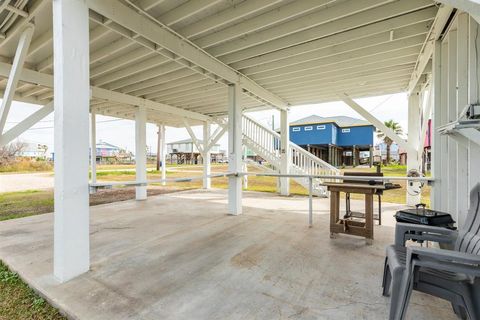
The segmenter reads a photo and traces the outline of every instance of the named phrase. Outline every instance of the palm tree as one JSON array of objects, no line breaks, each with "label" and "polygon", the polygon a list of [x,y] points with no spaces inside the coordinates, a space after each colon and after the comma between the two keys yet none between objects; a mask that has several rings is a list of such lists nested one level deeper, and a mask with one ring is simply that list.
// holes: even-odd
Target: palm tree
[{"label": "palm tree", "polygon": [[[380,131],[378,131],[377,136],[378,138],[383,140],[383,141],[386,145],[386,149],[387,165],[389,164],[391,160],[390,153],[391,146],[393,142],[393,140]],[[385,126],[391,129],[394,133],[398,135],[402,135],[403,134],[403,130],[399,123],[398,123],[393,120],[389,120],[384,122]]]}]

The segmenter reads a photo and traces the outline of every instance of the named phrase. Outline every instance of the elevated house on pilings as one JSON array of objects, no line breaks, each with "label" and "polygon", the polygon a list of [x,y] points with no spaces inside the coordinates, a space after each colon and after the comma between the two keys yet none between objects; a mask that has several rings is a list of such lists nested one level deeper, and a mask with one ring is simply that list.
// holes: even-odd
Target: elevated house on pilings
[{"label": "elevated house on pilings", "polygon": [[368,153],[368,164],[372,165],[373,149],[373,136],[376,128],[370,123],[366,121],[345,116],[329,117],[321,117],[316,115],[312,115],[290,123],[290,140],[294,143],[300,146],[317,157],[336,167],[343,166],[358,166],[361,161],[361,154]]},{"label": "elevated house on pilings", "polygon": [[[167,144],[167,160],[169,160],[171,164],[199,164],[204,162],[200,151],[192,139],[186,139],[182,140],[176,141]],[[211,162],[216,163],[223,159],[224,153],[220,149],[220,144],[216,144],[212,146],[210,152]],[[203,144],[203,140],[197,140],[197,143]]]}]

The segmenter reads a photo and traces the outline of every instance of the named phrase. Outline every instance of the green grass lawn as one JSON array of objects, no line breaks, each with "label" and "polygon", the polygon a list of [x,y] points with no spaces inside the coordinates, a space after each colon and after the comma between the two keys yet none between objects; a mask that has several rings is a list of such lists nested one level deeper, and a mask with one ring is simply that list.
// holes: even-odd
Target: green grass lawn
[{"label": "green grass lawn", "polygon": [[17,274],[9,270],[7,266],[0,262],[0,319],[3,320],[49,320],[66,319],[54,308],[47,303],[44,299],[40,297],[22,281]]},{"label": "green grass lawn", "polygon": [[[0,221],[9,219],[22,217],[49,212],[53,211],[53,190],[28,190],[28,191],[4,193],[0,194]],[[254,177],[252,176],[248,178],[248,191],[272,192],[276,192],[277,179],[273,177]],[[135,171],[112,170],[97,173],[97,178],[99,182],[106,181],[131,181],[135,180]],[[400,184],[403,188],[393,190],[385,191],[383,198],[383,202],[402,203],[406,203],[406,181],[392,181]],[[172,188],[179,190],[198,188],[202,186],[202,180],[196,180],[189,182],[168,182],[167,188]],[[188,166],[187,170],[171,171],[167,171],[167,178],[182,178],[202,175],[198,172],[192,172]],[[383,167],[382,170],[385,176],[405,176],[405,166],[393,166],[391,167]],[[212,178],[212,186],[216,188],[228,189],[228,178]],[[294,195],[308,195],[307,191],[301,186],[292,180],[291,183],[291,193]],[[430,186],[425,185],[422,189],[422,201],[429,205]],[[212,173],[227,172],[227,166],[226,165],[212,166]],[[149,172],[147,176],[149,180],[161,179],[161,174],[154,170]],[[341,171],[358,171],[371,172],[375,170],[374,168],[355,168],[353,169],[345,169]],[[248,172],[261,172],[257,168],[251,167]],[[362,195],[352,195],[352,197],[360,199]],[[91,204],[105,203],[99,200]],[[127,198],[122,198],[118,200],[124,200]],[[116,201],[112,199],[107,202]]]},{"label": "green grass lawn", "polygon": [[[405,204],[406,202],[406,186],[408,182],[404,181],[393,180],[390,182],[402,185],[400,189],[396,189],[385,191],[382,197],[382,201],[385,202]],[[387,167],[382,167],[381,170],[384,176],[401,177],[406,177],[406,166],[396,165],[392,165]],[[431,187],[425,184],[421,190],[421,201],[430,207],[430,195]],[[377,168],[360,168],[356,168],[342,169],[342,172],[348,171],[365,172],[375,172]],[[359,199],[363,197],[360,195],[352,195],[351,197],[354,199]]]},{"label": "green grass lawn", "polygon": [[53,192],[50,190],[28,190],[26,191],[16,192],[0,193],[0,221],[14,218],[18,218],[42,213],[51,212],[53,211]]}]

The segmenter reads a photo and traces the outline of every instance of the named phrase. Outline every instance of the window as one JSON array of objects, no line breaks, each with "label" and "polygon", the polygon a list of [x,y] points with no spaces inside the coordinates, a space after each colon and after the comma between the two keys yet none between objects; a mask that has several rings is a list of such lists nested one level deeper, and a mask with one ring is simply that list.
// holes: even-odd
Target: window
[{"label": "window", "polygon": [[348,128],[346,129],[342,129],[342,133],[350,133],[350,129]]},{"label": "window", "polygon": [[313,130],[313,127],[311,126],[308,126],[304,127],[305,132],[306,131],[310,131]]},{"label": "window", "polygon": [[297,132],[300,131],[300,127],[293,127],[293,132]]},{"label": "window", "polygon": [[317,130],[324,130],[326,128],[325,125],[318,125],[317,128]]}]

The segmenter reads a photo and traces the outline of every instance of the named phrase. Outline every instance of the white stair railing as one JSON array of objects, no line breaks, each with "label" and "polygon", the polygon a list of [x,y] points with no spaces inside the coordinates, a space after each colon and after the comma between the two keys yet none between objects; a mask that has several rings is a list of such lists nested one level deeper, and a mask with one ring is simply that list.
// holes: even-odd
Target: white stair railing
[{"label": "white stair railing", "polygon": [[[280,149],[280,135],[276,132],[266,127],[247,116],[244,115],[242,119],[242,125],[243,141],[249,148],[267,161],[278,170],[281,164]],[[320,175],[340,175],[339,170],[326,162],[310,153],[294,143],[290,142],[289,145],[291,157],[290,172],[288,173],[295,174]],[[313,179],[314,186],[313,187],[315,195],[322,196],[327,196],[327,192],[325,187],[321,185],[324,180],[320,179]],[[309,183],[308,178],[295,178],[293,179],[307,189]]]},{"label": "white stair railing", "polygon": [[243,116],[242,119],[242,133],[244,142],[256,153],[273,165],[274,167],[279,168],[280,164],[280,155],[279,151],[280,141],[280,135],[274,131],[265,127],[249,117]]}]

